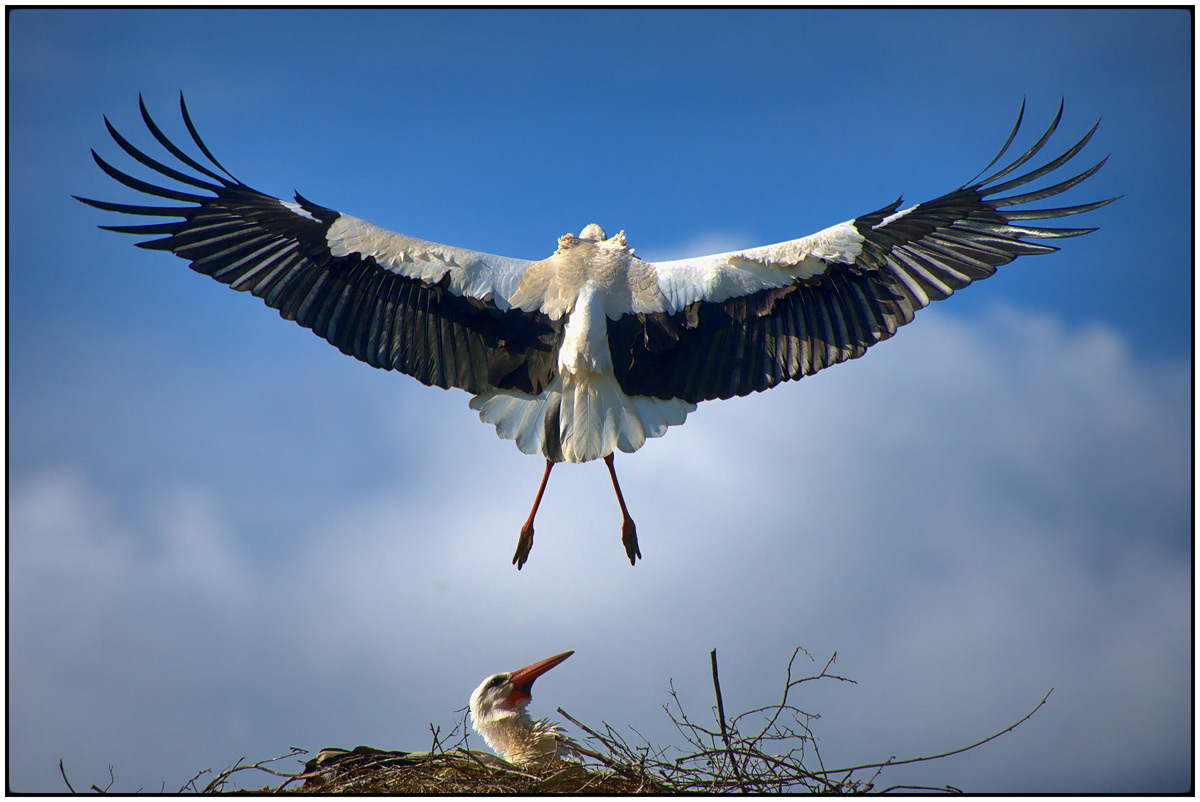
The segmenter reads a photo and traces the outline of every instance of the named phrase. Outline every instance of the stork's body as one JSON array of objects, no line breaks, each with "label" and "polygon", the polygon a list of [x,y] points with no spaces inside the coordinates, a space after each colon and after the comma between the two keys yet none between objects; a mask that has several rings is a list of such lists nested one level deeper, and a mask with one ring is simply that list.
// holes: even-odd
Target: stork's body
[{"label": "stork's body", "polygon": [[626,395],[616,378],[608,337],[608,321],[629,313],[661,313],[667,309],[654,266],[639,259],[627,245],[624,231],[609,240],[600,225],[590,223],[578,237],[569,234],[560,238],[557,250],[550,258],[530,264],[510,301],[514,308],[545,313],[551,320],[565,320],[557,354],[556,375],[537,396],[514,390],[493,390],[478,396],[470,403],[484,421],[496,425],[499,436],[515,440],[520,450],[532,454],[541,453],[553,462],[585,462],[609,456],[617,449],[630,453],[640,448],[647,438],[661,436],[669,425],[681,424],[695,405],[676,398]]},{"label": "stork's body", "polygon": [[[313,203],[297,194],[294,202],[274,198],[234,180],[201,141],[180,99],[187,130],[211,167],[189,156],[163,135],[142,105],[142,116],[153,137],[191,174],[155,161],[108,127],[117,144],[138,161],[168,178],[212,194],[204,195],[157,186],[124,174],[93,154],[104,172],[138,192],[182,202],[185,206],[153,207],[80,199],[103,210],[183,219],[179,222],[107,227],[119,232],[166,236],[138,244],[183,256],[194,269],[259,298],[343,351],[375,367],[398,370],[433,386],[461,388],[472,394],[471,408],[524,452],[546,458],[545,472],[512,562],[523,567],[532,545],[534,519],[554,463],[605,459],[622,513],[622,538],[631,563],[641,556],[634,525],[617,482],[613,454],[634,451],[686,418],[699,401],[747,395],[858,357],[911,321],[917,310],[989,275],[1018,256],[1058,250],[1038,241],[1074,236],[1094,230],[1033,227],[1025,221],[1063,217],[1099,208],[1112,200],[1051,209],[1005,209],[1058,194],[1091,176],[1103,162],[1057,185],[1015,196],[991,197],[1045,176],[1070,160],[1091,138],[1094,129],[1059,158],[1016,178],[999,181],[1039,152],[1058,124],[1062,111],[1042,138],[1009,166],[928,202],[900,210],[900,201],[802,238],[744,250],[657,263],[644,262],[627,246],[624,232],[610,238],[595,224],[561,238],[553,255],[534,262],[420,240]],[[1021,117],[992,165],[1008,151]]]},{"label": "stork's body", "polygon": [[570,233],[560,238],[557,251],[549,258],[530,265],[510,302],[515,308],[544,311],[552,320],[566,318],[557,358],[557,376],[536,396],[513,390],[493,390],[473,398],[471,405],[485,422],[494,424],[500,437],[515,440],[522,452],[546,456],[545,472],[528,519],[522,528],[514,563],[522,567],[533,544],[533,523],[554,463],[605,459],[622,514],[622,539],[631,563],[641,556],[634,523],[626,507],[616,474],[612,455],[617,449],[632,454],[649,438],[663,435],[668,426],[681,424],[696,405],[681,400],[626,395],[617,381],[608,340],[608,318],[618,319],[628,308],[640,313],[665,311],[666,301],[659,288],[654,267],[636,257],[622,232],[609,240],[599,224],[586,225],[578,237]]},{"label": "stork's body", "polygon": [[556,724],[546,719],[533,720],[525,710],[531,699],[532,684],[540,676],[569,657],[574,651],[568,651],[513,672],[497,674],[485,679],[472,695],[469,707],[474,728],[481,734],[490,747],[506,760],[517,765],[546,766],[557,762],[573,751],[571,743]]}]

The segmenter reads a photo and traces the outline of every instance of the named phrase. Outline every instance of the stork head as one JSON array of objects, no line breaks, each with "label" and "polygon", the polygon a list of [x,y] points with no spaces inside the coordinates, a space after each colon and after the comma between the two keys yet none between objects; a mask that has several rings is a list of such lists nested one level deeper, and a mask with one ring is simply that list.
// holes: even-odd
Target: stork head
[{"label": "stork head", "polygon": [[574,651],[567,651],[512,672],[496,674],[484,680],[471,696],[470,711],[475,728],[482,732],[488,724],[509,716],[522,716],[531,698],[532,685],[536,679],[571,656]]},{"label": "stork head", "polygon": [[602,227],[594,223],[590,223],[580,232],[579,239],[589,240],[597,242],[607,239],[607,236]]}]

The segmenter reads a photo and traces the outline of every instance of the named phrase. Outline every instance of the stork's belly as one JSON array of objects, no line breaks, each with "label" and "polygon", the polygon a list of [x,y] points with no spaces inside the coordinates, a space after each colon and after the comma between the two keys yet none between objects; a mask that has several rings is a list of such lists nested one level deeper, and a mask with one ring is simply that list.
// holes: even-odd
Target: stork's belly
[{"label": "stork's belly", "polygon": [[679,399],[663,399],[624,395],[614,376],[587,372],[577,375],[560,373],[540,395],[534,396],[510,390],[491,391],[475,397],[470,404],[484,422],[495,425],[499,437],[515,440],[521,451],[531,454],[541,453],[552,461],[584,462],[607,456],[618,449],[630,454],[642,446],[647,438],[663,436],[669,426],[681,424],[696,405]]}]

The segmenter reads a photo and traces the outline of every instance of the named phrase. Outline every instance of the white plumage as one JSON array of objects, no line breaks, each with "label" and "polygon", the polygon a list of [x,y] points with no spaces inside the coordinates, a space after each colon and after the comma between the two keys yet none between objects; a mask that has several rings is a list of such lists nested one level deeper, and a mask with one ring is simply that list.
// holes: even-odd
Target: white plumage
[{"label": "white plumage", "polygon": [[[536,261],[494,255],[395,233],[304,199],[280,200],[241,184],[217,162],[199,137],[181,100],[181,110],[192,139],[211,167],[188,155],[165,137],[141,105],[143,121],[158,142],[186,171],[161,163],[134,147],[108,124],[116,144],[143,165],[208,195],[158,186],[124,174],[93,153],[97,164],[114,179],[142,193],[184,203],[180,206],[152,207],[79,199],[109,212],[179,218],[177,222],[104,227],[124,233],[162,235],[139,245],[178,254],[195,270],[257,297],[345,352],[375,367],[398,370],[428,384],[472,393],[471,408],[522,451],[546,457],[545,474],[512,562],[522,567],[532,546],[534,516],[555,463],[605,459],[622,510],[622,539],[631,563],[641,556],[635,527],[624,504],[613,463],[614,451],[631,452],[683,422],[699,401],[747,395],[859,356],[912,320],[916,311],[993,272],[1018,256],[1056,251],[1039,241],[1075,236],[1094,230],[1033,227],[1026,222],[1078,214],[1104,206],[1114,199],[1054,209],[1009,208],[1059,194],[1091,176],[1103,163],[1047,188],[1004,197],[995,196],[1058,170],[1090,140],[1095,127],[1061,156],[1016,178],[1002,180],[1040,151],[1058,125],[1063,109],[1039,141],[1006,167],[933,200],[899,210],[900,201],[802,238],[744,250],[659,263],[644,262],[628,246],[624,231],[609,239],[596,223],[560,238],[554,254]],[[1008,150],[1020,125],[1023,112],[988,171]]]},{"label": "white plumage", "polygon": [[[664,311],[666,302],[655,280],[654,266],[639,260],[625,244],[624,232],[609,240],[600,226],[590,223],[578,237],[564,236],[554,256],[529,266],[512,299],[515,306],[528,311],[540,311],[554,321],[565,317],[556,360],[557,375],[538,396],[498,389],[480,394],[470,402],[483,421],[496,426],[499,437],[515,440],[524,453],[541,453],[553,460],[581,463],[609,456],[617,449],[631,454],[642,446],[646,438],[662,436],[668,426],[681,424],[696,405],[681,400],[625,396],[616,380],[607,337],[607,319],[621,317],[621,308],[653,313]],[[545,435],[547,417],[557,418],[557,454]]]}]

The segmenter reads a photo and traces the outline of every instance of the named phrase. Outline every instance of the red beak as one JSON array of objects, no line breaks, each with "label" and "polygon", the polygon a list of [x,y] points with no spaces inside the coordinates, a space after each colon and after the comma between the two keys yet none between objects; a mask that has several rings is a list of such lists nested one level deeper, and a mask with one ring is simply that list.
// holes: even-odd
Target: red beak
[{"label": "red beak", "polygon": [[531,698],[531,688],[534,681],[539,677],[564,661],[574,653],[572,650],[542,660],[513,672],[510,678],[510,682],[514,688],[508,699],[510,703],[521,697]]}]

